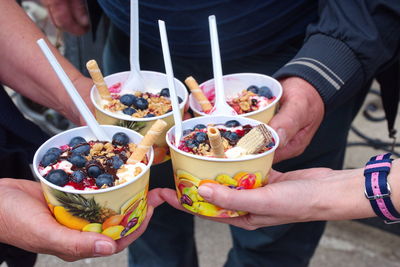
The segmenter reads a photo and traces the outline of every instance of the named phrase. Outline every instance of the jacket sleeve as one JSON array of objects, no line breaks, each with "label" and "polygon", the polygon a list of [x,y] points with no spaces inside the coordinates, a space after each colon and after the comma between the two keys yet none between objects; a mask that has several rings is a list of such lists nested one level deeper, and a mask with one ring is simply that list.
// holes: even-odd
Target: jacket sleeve
[{"label": "jacket sleeve", "polygon": [[400,43],[400,0],[320,0],[319,5],[319,19],[317,23],[308,26],[306,38],[302,47],[294,58],[274,74],[274,78],[282,78],[290,76],[296,76],[305,79],[316,88],[324,101],[326,113],[343,103],[353,95],[367,85],[378,71],[382,69],[399,55]]}]

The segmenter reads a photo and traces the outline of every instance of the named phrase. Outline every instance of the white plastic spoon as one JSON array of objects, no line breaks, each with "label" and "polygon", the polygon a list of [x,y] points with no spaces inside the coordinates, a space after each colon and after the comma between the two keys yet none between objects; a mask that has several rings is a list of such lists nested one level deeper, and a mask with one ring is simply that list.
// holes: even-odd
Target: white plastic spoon
[{"label": "white plastic spoon", "polygon": [[130,13],[130,72],[128,78],[122,85],[121,94],[131,93],[135,91],[139,91],[144,92],[145,90],[145,86],[143,78],[140,72],[139,53],[139,21],[138,0],[131,0],[130,5],[131,10]]},{"label": "white plastic spoon", "polygon": [[179,108],[179,104],[178,97],[176,91],[175,83],[172,65],[169,48],[168,39],[166,31],[165,22],[161,20],[158,20],[160,35],[161,42],[164,61],[167,77],[168,85],[169,89],[173,115],[175,123],[175,146],[179,146],[182,133],[182,116]]},{"label": "white plastic spoon", "polygon": [[108,135],[100,126],[79,94],[71,81],[67,75],[46,43],[43,39],[38,39],[37,43],[46,57],[58,77],[64,86],[69,95],[90,129],[99,141],[112,141]]},{"label": "white plastic spoon", "polygon": [[237,115],[237,112],[230,106],[226,102],[224,87],[223,82],[222,67],[220,53],[218,35],[216,21],[214,14],[209,17],[209,24],[211,44],[212,56],[213,69],[215,89],[215,103],[213,108],[209,114],[216,115]]}]

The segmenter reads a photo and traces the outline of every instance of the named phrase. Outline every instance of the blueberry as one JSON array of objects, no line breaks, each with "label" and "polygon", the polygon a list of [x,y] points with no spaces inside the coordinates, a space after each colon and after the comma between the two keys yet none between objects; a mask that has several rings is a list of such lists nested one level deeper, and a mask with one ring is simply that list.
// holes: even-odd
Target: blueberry
[{"label": "blueberry", "polygon": [[67,173],[63,170],[59,169],[55,170],[53,170],[44,178],[50,182],[54,184],[62,187],[66,185],[69,182]]},{"label": "blueberry", "polygon": [[182,98],[178,96],[178,102],[179,104],[183,102]]},{"label": "blueberry", "polygon": [[59,156],[61,155],[63,151],[59,148],[55,147],[51,147],[53,148],[48,149],[46,153],[46,154],[50,153],[54,153],[58,155]]},{"label": "blueberry", "polygon": [[112,143],[115,145],[119,145],[124,146],[128,144],[129,142],[129,138],[125,133],[121,132],[118,132],[114,134],[112,138]]},{"label": "blueberry", "polygon": [[97,177],[104,172],[102,170],[99,166],[95,165],[91,165],[87,170],[88,176],[92,178],[96,178]]},{"label": "blueberry", "polygon": [[71,151],[73,155],[74,154],[77,154],[88,155],[90,151],[90,145],[88,144],[81,144],[74,146]]},{"label": "blueberry", "polygon": [[204,143],[208,138],[207,134],[203,132],[197,132],[194,137],[196,141],[196,142],[200,143]]},{"label": "blueberry", "polygon": [[160,96],[169,97],[170,97],[170,93],[168,88],[165,88],[160,91]]},{"label": "blueberry", "polygon": [[271,89],[265,86],[263,86],[259,88],[259,92],[258,95],[266,97],[269,99],[272,99],[273,98],[273,94],[271,90],[269,90]]},{"label": "blueberry", "polygon": [[182,135],[185,136],[189,134],[194,130],[192,129],[187,129],[183,130],[183,131]]},{"label": "blueberry", "polygon": [[155,117],[156,115],[152,113],[149,113],[145,115],[144,118]]},{"label": "blueberry", "polygon": [[86,176],[84,172],[80,170],[76,170],[78,171],[74,171],[71,175],[71,180],[76,183],[81,183]]},{"label": "blueberry", "polygon": [[131,115],[137,112],[136,109],[129,107],[124,109],[123,108],[122,112],[127,115]]},{"label": "blueberry", "polygon": [[225,126],[230,128],[232,127],[236,127],[241,125],[240,122],[239,122],[236,120],[230,120],[228,121],[224,124]]},{"label": "blueberry", "polygon": [[142,98],[136,98],[136,99],[133,104],[136,109],[144,110],[148,108],[148,101],[146,99]]},{"label": "blueberry", "polygon": [[267,148],[271,149],[272,148],[275,146],[275,142],[271,141],[273,142],[270,142],[267,146]]},{"label": "blueberry", "polygon": [[46,153],[43,157],[40,163],[41,166],[46,167],[57,162],[59,155],[54,153]]},{"label": "blueberry", "polygon": [[72,138],[69,143],[68,145],[71,147],[73,147],[78,144],[85,143],[87,143],[85,139],[83,137],[79,136]]},{"label": "blueberry", "polygon": [[257,86],[253,85],[252,85],[248,87],[247,90],[248,91],[252,92],[256,94],[260,93],[259,92],[259,88]]},{"label": "blueberry", "polygon": [[113,186],[114,180],[112,175],[111,174],[103,173],[105,174],[100,174],[96,179],[96,185],[99,189],[100,188],[104,185],[107,185],[109,187]]},{"label": "blueberry", "polygon": [[198,146],[198,144],[195,140],[191,139],[185,141],[185,144],[188,148],[192,149]]},{"label": "blueberry", "polygon": [[130,94],[124,94],[126,95],[122,95],[119,100],[120,100],[121,103],[129,107],[130,106],[132,106],[136,98],[134,95]]},{"label": "blueberry", "polygon": [[118,156],[113,156],[112,159],[112,164],[114,169],[119,169],[124,163],[122,159]]},{"label": "blueberry", "polygon": [[228,140],[228,141],[231,145],[235,145],[237,142],[239,138],[239,137],[235,132],[227,131],[225,132],[224,132],[222,136],[226,139]]},{"label": "blueberry", "polygon": [[77,167],[80,168],[84,167],[86,163],[86,158],[83,156],[79,154],[72,154],[70,158],[67,160]]},{"label": "blueberry", "polygon": [[198,124],[194,126],[193,130],[197,130],[195,129],[199,130],[207,128],[204,124]]}]

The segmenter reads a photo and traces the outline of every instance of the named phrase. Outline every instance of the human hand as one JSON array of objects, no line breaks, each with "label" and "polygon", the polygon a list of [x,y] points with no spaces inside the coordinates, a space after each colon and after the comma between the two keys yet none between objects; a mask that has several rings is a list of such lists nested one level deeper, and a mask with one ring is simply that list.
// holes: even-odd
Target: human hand
[{"label": "human hand", "polygon": [[81,35],[85,33],[89,30],[89,17],[87,9],[85,0],[42,0],[42,2],[47,8],[52,21],[55,26],[65,31],[75,35]]},{"label": "human hand", "polygon": [[[71,121],[77,125],[86,125],[85,121],[76,107],[69,95],[64,95],[64,99],[59,99],[59,105],[56,111],[58,111]],[[89,78],[86,77],[81,74],[79,74],[76,78],[72,78],[71,80],[84,101],[88,107],[92,112],[93,115],[95,110],[93,103],[90,99],[90,91],[93,85],[93,81]],[[60,89],[64,92],[66,92],[65,88]]]},{"label": "human hand", "polygon": [[0,242],[9,244],[32,252],[50,254],[57,256],[66,261],[74,261],[85,258],[111,255],[119,252],[125,248],[142,234],[145,230],[152,215],[154,208],[164,202],[159,196],[157,189],[150,191],[148,195],[148,208],[147,215],[141,226],[133,233],[126,237],[116,241],[104,235],[97,233],[79,231],[70,229],[61,225],[55,220],[47,206],[39,183],[25,180],[2,178],[0,182]]},{"label": "human hand", "polygon": [[[225,209],[248,211],[247,215],[231,218],[217,218],[201,216],[206,219],[229,224],[249,230],[253,230],[262,227],[289,223],[322,220],[341,220],[375,216],[363,193],[363,169],[336,171],[325,168],[314,168],[284,173],[270,171],[269,182],[266,186],[256,189],[238,190],[212,183],[207,183],[199,187],[198,193],[207,201]],[[162,189],[161,197],[174,207],[187,212],[181,205],[176,196],[176,192],[170,189]]]},{"label": "human hand", "polygon": [[305,80],[297,77],[289,77],[280,81],[283,88],[283,94],[280,103],[280,110],[272,119],[269,124],[272,128],[276,130],[280,139],[280,147],[275,151],[274,163],[300,155],[309,144],[320,125],[324,116],[324,104],[321,97],[315,88]]}]

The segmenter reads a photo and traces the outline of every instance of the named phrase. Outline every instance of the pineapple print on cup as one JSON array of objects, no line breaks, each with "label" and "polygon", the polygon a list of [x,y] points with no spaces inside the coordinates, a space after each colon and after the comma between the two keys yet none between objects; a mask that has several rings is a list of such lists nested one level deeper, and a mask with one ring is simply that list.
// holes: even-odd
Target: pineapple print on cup
[{"label": "pineapple print on cup", "polygon": [[[161,119],[167,122],[167,126],[162,135],[165,136],[167,130],[171,128],[174,124],[172,112],[170,112],[160,116],[144,118],[138,118],[124,114],[120,115],[109,111],[103,108],[101,96],[95,86],[93,86],[90,93],[91,100],[95,108],[95,115],[98,122],[105,125],[116,125],[128,128],[136,131],[143,135],[146,133],[157,119]],[[141,71],[146,87],[150,93],[157,93],[164,88],[168,88],[168,84],[166,75],[162,73],[150,71]],[[170,154],[168,146],[164,138],[160,138],[153,146],[154,152],[154,159],[153,164],[158,164],[166,161],[170,159]],[[112,86],[116,84],[125,81],[128,77],[130,72],[120,72],[104,77],[105,84],[111,89],[108,89],[112,91]],[[182,114],[185,105],[188,99],[188,93],[183,83],[176,79],[175,80],[175,85],[177,92],[177,94],[182,100],[179,106]]]},{"label": "pineapple print on cup", "polygon": [[85,231],[102,233],[109,236],[115,240],[128,235],[138,228],[145,217],[147,209],[147,203],[146,198],[147,192],[147,188],[124,203],[120,208],[118,212],[108,207],[99,205],[93,198],[86,198],[77,194],[69,194],[60,191],[52,190],[52,195],[59,204],[54,207],[53,213],[56,219],[59,223],[72,229]]},{"label": "pineapple print on cup", "polygon": [[[148,163],[143,171],[134,178],[124,183],[103,189],[93,190],[79,190],[61,187],[51,183],[41,176],[38,170],[40,160],[48,149],[52,147],[64,144],[73,137],[78,135],[91,140],[95,138],[87,127],[79,127],[67,131],[51,138],[42,145],[35,154],[33,163],[35,174],[39,178],[45,198],[51,211],[58,222],[67,227],[76,230],[101,233],[110,237],[116,240],[128,235],[136,230],[141,224],[146,216],[147,208],[147,196],[149,180],[150,168],[153,158],[153,151],[151,150],[147,153]],[[117,132],[125,132],[134,143],[139,143],[143,136],[127,128],[109,125],[110,126],[100,126],[111,136]]]}]

